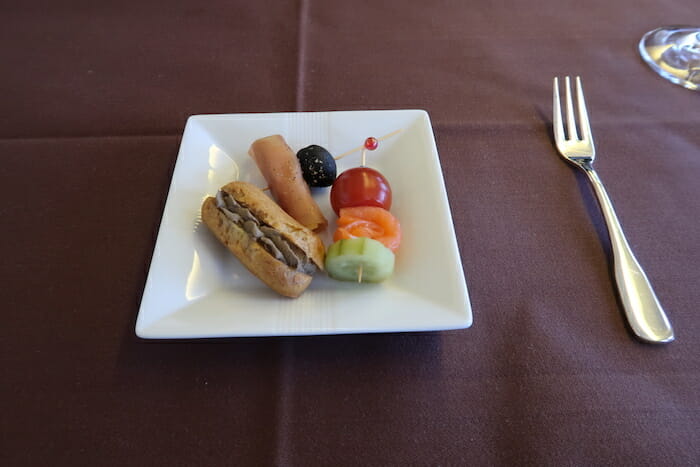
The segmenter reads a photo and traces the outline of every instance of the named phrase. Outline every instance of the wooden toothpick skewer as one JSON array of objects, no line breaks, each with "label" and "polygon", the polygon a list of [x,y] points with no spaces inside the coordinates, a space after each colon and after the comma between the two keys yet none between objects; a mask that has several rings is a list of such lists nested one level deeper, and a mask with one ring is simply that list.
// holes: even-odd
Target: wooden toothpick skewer
[{"label": "wooden toothpick skewer", "polygon": [[361,283],[362,281],[363,266],[361,263],[358,269],[358,283]]},{"label": "wooden toothpick skewer", "polygon": [[[339,155],[333,159],[338,160],[346,156],[356,152],[365,148],[364,144],[363,146],[359,146],[346,152]],[[402,130],[401,128],[379,138],[377,138],[378,141],[382,141],[387,139],[401,132]]]}]

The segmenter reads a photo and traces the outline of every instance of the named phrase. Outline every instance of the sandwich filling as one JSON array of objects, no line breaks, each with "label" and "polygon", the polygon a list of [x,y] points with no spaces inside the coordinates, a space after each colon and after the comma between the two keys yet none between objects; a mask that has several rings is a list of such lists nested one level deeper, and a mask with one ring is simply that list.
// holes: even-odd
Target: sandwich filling
[{"label": "sandwich filling", "polygon": [[282,236],[280,232],[272,227],[262,222],[246,207],[237,202],[231,195],[220,190],[216,196],[216,204],[218,209],[232,222],[242,229],[259,243],[274,258],[297,271],[310,275],[315,272],[316,267],[305,252]]}]

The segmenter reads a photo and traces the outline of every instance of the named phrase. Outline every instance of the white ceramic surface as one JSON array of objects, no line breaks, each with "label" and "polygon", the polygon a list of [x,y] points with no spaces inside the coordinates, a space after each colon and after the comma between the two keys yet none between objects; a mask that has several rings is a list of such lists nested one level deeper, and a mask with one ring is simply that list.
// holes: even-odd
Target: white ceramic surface
[{"label": "white ceramic surface", "polygon": [[[421,110],[392,110],[301,113],[202,115],[189,117],[185,128],[136,324],[136,334],[143,338],[189,338],[331,334],[443,330],[469,327],[472,322],[471,309],[433,133],[428,114]],[[381,142],[377,151],[369,152],[367,164],[383,173],[391,184],[393,193],[392,213],[402,222],[403,240],[397,255],[394,275],[382,284],[362,284],[337,282],[319,272],[305,293],[297,299],[288,299],[277,295],[248,272],[213,236],[201,222],[199,212],[202,201],[230,181],[240,179],[262,186],[267,185],[247,153],[251,141],[272,134],[282,134],[294,151],[310,144],[320,144],[336,155],[361,145],[368,136],[380,137],[399,129],[403,131]],[[313,195],[331,224],[323,237],[326,246],[330,245],[336,217],[329,204],[329,188],[316,190]],[[360,164],[360,151],[338,160],[338,173]]]}]

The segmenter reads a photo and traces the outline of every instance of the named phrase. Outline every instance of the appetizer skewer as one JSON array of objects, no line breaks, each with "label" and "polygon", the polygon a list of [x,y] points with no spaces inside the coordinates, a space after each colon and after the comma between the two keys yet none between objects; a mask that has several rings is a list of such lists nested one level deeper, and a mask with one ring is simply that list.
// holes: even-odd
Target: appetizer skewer
[{"label": "appetizer skewer", "polygon": [[376,150],[379,145],[379,139],[369,136],[362,147],[361,165],[341,173],[333,184],[330,195],[331,205],[339,217],[333,239],[335,243],[329,248],[326,258],[326,270],[331,277],[340,280],[379,282],[389,277],[393,272],[395,255],[401,240],[401,231],[399,221],[389,212],[392,202],[392,192],[388,181],[380,172],[365,165],[367,152]]}]

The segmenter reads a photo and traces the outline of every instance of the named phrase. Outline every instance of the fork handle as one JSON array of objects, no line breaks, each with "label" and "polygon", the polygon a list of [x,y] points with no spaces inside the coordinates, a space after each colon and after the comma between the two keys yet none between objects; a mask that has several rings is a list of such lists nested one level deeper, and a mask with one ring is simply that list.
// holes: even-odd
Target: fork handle
[{"label": "fork handle", "polygon": [[612,248],[615,280],[622,303],[625,314],[631,328],[638,338],[649,343],[667,343],[674,339],[673,329],[645,273],[635,257],[626,239],[610,199],[596,171],[589,165],[581,165],[591,182],[608,228]]}]

